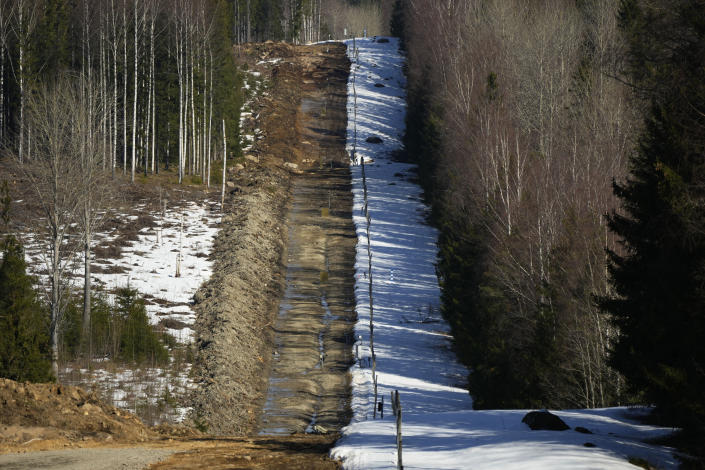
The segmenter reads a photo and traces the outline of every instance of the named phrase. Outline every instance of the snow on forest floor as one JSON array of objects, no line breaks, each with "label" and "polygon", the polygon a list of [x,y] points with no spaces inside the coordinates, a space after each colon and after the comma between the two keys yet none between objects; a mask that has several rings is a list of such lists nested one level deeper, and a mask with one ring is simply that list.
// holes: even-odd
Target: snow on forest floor
[{"label": "snow on forest floor", "polygon": [[[96,233],[93,244],[97,252],[104,251],[109,254],[96,257],[93,263],[92,274],[94,289],[105,293],[109,302],[114,302],[115,289],[126,287],[134,289],[144,298],[150,323],[161,327],[186,349],[193,342],[195,315],[192,307],[194,293],[212,274],[211,248],[220,220],[220,213],[211,211],[216,202],[205,200],[197,202],[190,201],[156,212],[150,203],[139,204],[127,212],[116,211],[108,216],[113,222],[110,227]],[[96,360],[90,364],[67,364],[60,373],[62,383],[82,386],[99,391],[103,398],[114,405],[133,411],[148,422],[156,423],[166,419],[178,422],[183,420],[188,410],[180,400],[194,385],[189,375],[191,364],[180,349],[176,357],[171,357],[169,367],[134,367]],[[30,272],[38,276],[40,284],[48,282],[42,253],[32,235],[24,234],[25,254]],[[77,291],[82,288],[83,256],[79,253],[68,277]],[[130,224],[143,225],[137,220],[145,216],[149,221],[138,229],[133,241],[122,242],[121,235]],[[118,256],[109,248],[122,243]],[[177,259],[180,255],[180,276],[176,277]]]},{"label": "snow on forest floor", "polygon": [[[583,426],[594,434],[584,434],[574,431],[531,431],[521,420],[527,410],[472,410],[472,400],[464,386],[467,370],[457,362],[450,348],[449,328],[439,314],[440,292],[435,271],[437,231],[424,222],[429,209],[422,203],[422,190],[412,182],[414,165],[393,161],[391,153],[400,147],[405,115],[405,80],[402,70],[404,58],[398,53],[397,39],[381,42],[368,38],[347,41],[349,55],[353,63],[349,84],[348,111],[349,121],[347,149],[365,160],[372,259],[374,334],[379,398],[384,400],[384,419],[373,419],[374,393],[369,344],[370,328],[368,254],[361,165],[353,165],[354,219],[358,236],[356,264],[357,344],[360,357],[352,369],[353,419],[332,451],[334,457],[342,459],[346,469],[396,468],[395,426],[390,404],[390,391],[399,390],[403,415],[403,464],[406,469],[636,468],[626,460],[632,457],[643,459],[660,468],[676,468],[677,462],[668,448],[645,444],[644,440],[667,435],[671,430],[638,424],[639,415],[645,410],[621,408],[560,411],[555,412],[572,428]],[[371,136],[380,137],[382,144],[365,142]],[[359,49],[356,61],[353,43]]]},{"label": "snow on forest floor", "polygon": [[[110,216],[120,219],[122,224],[136,223],[139,214],[154,215],[154,224],[138,229],[137,240],[127,242],[121,249],[119,257],[96,257],[92,264],[92,283],[108,296],[111,301],[116,288],[130,287],[146,298],[146,307],[151,323],[155,325],[162,323],[167,331],[181,343],[186,344],[192,342],[194,333],[191,327],[196,319],[192,309],[193,295],[203,282],[210,277],[212,266],[209,256],[221,214],[209,211],[210,201],[199,203],[191,201],[180,207],[167,208],[162,214],[151,212],[146,203],[136,206],[129,214],[119,213]],[[30,272],[39,276],[40,282],[44,282],[42,254],[32,236],[25,235],[26,257]],[[115,243],[120,234],[117,227],[95,233],[93,246],[100,247]],[[73,270],[74,288],[82,288],[83,258],[79,252]],[[176,278],[176,264],[180,254],[180,276]]]}]

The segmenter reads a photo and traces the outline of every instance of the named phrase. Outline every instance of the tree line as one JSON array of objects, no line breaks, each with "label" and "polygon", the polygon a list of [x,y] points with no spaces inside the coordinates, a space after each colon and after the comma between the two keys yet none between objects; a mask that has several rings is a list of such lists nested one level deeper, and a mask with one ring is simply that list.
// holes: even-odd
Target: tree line
[{"label": "tree line", "polygon": [[703,435],[705,378],[703,364],[705,352],[697,341],[705,325],[702,282],[703,264],[703,95],[704,8],[702,2],[685,0],[625,1],[590,0],[527,2],[522,0],[398,1],[392,20],[392,32],[402,36],[408,57],[408,107],[405,152],[420,165],[419,173],[433,206],[434,222],[440,229],[438,274],[442,286],[443,310],[453,329],[457,353],[470,368],[469,388],[477,408],[526,407],[596,407],[627,403],[655,404],[678,424]]},{"label": "tree line", "polygon": [[20,161],[33,158],[33,125],[28,120],[28,102],[42,87],[55,82],[61,74],[72,72],[84,80],[86,96],[96,100],[102,114],[89,117],[100,124],[100,155],[102,167],[128,174],[133,182],[137,172],[154,173],[173,164],[178,168],[180,181],[184,175],[198,175],[205,179],[209,162],[214,158],[219,126],[213,126],[225,119],[232,142],[238,132],[241,85],[230,46],[230,32],[233,19],[228,2],[224,0],[181,1],[149,0],[3,0],[0,4],[0,138],[5,145],[14,148]]},{"label": "tree line", "polygon": [[229,0],[234,14],[233,31],[233,39],[238,44],[271,40],[282,40],[297,44],[350,37],[355,34],[361,37],[366,30],[369,36],[383,34],[388,28],[388,18],[391,12],[392,2],[385,0]]}]

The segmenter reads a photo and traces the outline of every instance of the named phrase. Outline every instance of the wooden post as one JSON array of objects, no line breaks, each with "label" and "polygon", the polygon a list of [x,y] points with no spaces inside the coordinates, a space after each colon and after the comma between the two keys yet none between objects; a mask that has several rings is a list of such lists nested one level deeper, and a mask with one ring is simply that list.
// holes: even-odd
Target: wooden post
[{"label": "wooden post", "polygon": [[224,212],[225,183],[226,181],[226,172],[227,150],[227,146],[226,133],[225,122],[223,118],[222,122],[223,134],[223,144],[224,148],[223,161],[222,189],[221,192],[221,211]]},{"label": "wooden post", "polygon": [[376,419],[377,407],[378,400],[377,375],[375,374],[373,375],[374,387],[374,402],[373,415],[373,419]]},{"label": "wooden post", "polygon": [[402,453],[402,408],[400,403],[399,394],[398,390],[393,392],[395,416],[396,416],[396,431],[397,453],[397,470],[403,470]]}]

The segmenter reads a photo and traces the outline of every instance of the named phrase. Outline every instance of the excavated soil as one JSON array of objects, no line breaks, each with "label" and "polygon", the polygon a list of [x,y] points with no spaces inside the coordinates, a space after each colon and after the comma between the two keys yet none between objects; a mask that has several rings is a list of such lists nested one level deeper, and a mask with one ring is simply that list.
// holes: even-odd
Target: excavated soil
[{"label": "excavated soil", "polygon": [[215,242],[216,263],[212,279],[196,294],[199,356],[196,364],[199,386],[194,399],[194,422],[211,433],[222,435],[254,432],[303,432],[312,423],[334,430],[346,422],[348,414],[348,381],[346,372],[350,361],[348,338],[353,323],[353,271],[355,235],[351,220],[352,201],[345,149],[347,75],[349,67],[343,44],[294,47],[282,44],[253,45],[242,54],[251,67],[270,79],[267,95],[252,107],[263,137],[250,152],[247,168],[233,175],[224,226]]},{"label": "excavated soil", "polygon": [[9,451],[67,446],[76,441],[100,443],[119,441],[126,442],[142,442],[157,436],[156,432],[147,428],[138,418],[130,413],[108,405],[100,401],[95,394],[85,392],[82,388],[53,384],[33,384],[21,383],[6,379],[0,379],[0,453]]}]

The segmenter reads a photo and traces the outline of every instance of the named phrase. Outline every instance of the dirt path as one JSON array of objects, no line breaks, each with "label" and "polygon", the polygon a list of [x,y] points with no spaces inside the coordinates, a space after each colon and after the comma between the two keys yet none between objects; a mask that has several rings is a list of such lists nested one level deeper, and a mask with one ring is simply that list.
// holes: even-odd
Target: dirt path
[{"label": "dirt path", "polygon": [[355,238],[351,220],[349,177],[345,168],[312,171],[297,179],[294,186],[294,198],[289,219],[288,263],[285,294],[280,306],[279,317],[275,326],[275,348],[267,398],[262,417],[261,434],[303,432],[311,425],[316,424],[330,430],[337,429],[349,419],[349,389],[347,372],[351,359],[350,349],[351,329],[354,321],[352,273]]},{"label": "dirt path", "polygon": [[265,470],[333,470],[342,468],[340,463],[327,458],[328,451],[335,441],[337,436],[333,435],[324,436],[298,435],[296,436],[271,436],[232,438],[219,438],[187,443],[185,450],[175,454],[168,460],[151,466],[149,470],[188,470],[196,468],[214,470],[258,469]]},{"label": "dirt path", "polygon": [[0,467],[4,470],[38,470],[42,469],[63,470],[111,470],[115,469],[134,470],[140,470],[173,454],[176,450],[145,448],[94,448],[92,449],[76,449],[0,455]]},{"label": "dirt path", "polygon": [[275,327],[275,347],[266,403],[261,417],[260,434],[276,434],[311,431],[314,424],[329,430],[337,430],[349,420],[349,383],[347,371],[351,361],[351,339],[354,316],[354,253],[356,237],[352,220],[352,197],[349,172],[344,146],[347,122],[345,82],[339,74],[315,82],[316,86],[304,87],[299,115],[306,147],[303,161],[307,169],[293,180],[293,198],[288,217],[288,232],[286,284]]}]

